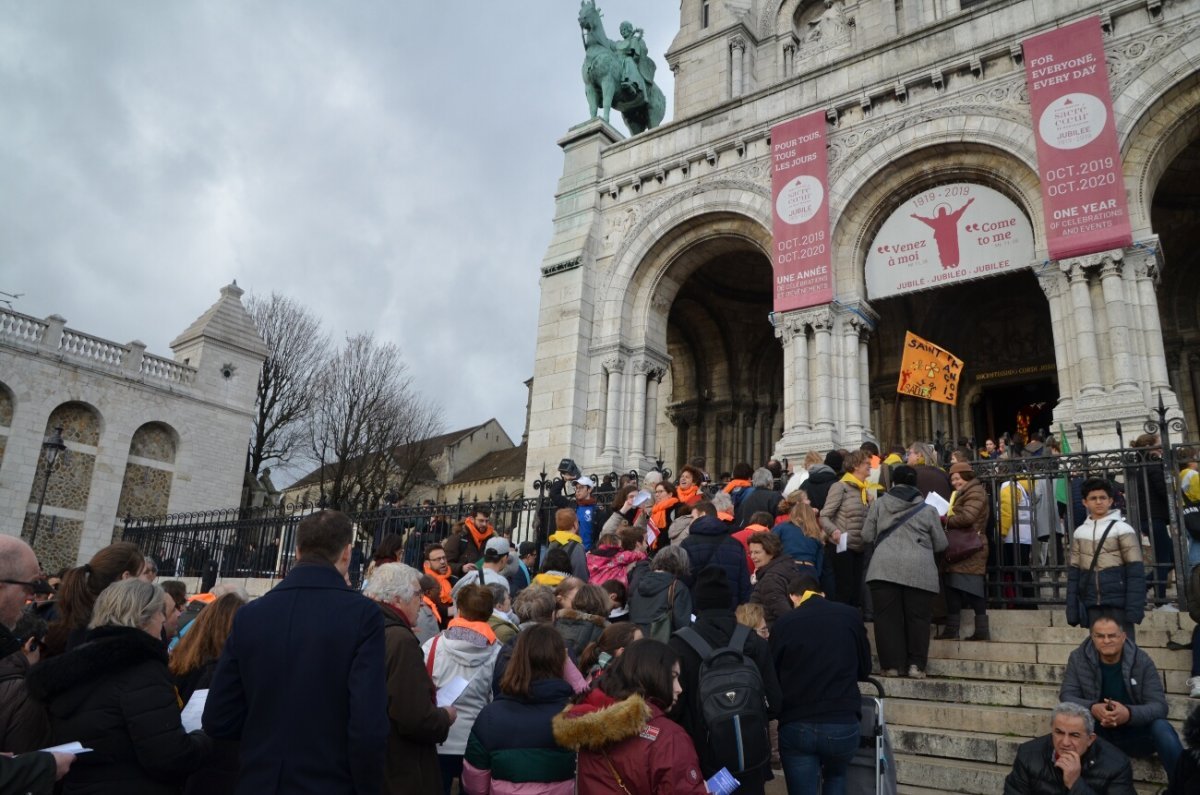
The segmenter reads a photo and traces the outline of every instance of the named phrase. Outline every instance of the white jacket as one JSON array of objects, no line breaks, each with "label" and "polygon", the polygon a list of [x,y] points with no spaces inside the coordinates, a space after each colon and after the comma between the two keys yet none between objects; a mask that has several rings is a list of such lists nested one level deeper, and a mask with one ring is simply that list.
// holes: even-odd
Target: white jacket
[{"label": "white jacket", "polygon": [[457,716],[444,743],[438,745],[438,754],[463,755],[475,719],[479,713],[492,699],[492,674],[501,644],[480,645],[462,637],[468,635],[478,638],[477,633],[460,628],[450,628],[424,643],[422,647],[428,667],[430,653],[435,641],[438,641],[433,654],[432,678],[439,689],[457,676],[467,679],[469,683],[466,689],[453,704],[457,711]]}]

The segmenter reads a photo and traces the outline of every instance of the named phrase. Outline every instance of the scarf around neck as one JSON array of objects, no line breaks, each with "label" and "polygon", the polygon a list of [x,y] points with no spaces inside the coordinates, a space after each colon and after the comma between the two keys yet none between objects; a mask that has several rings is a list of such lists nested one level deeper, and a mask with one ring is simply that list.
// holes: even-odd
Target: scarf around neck
[{"label": "scarf around neck", "polygon": [[497,639],[494,630],[487,622],[471,621],[461,617],[456,616],[447,623],[447,630],[458,627],[470,630],[484,637],[487,641],[488,645],[494,644]]},{"label": "scarf around neck", "polygon": [[487,532],[482,534],[478,531],[472,518],[467,518],[464,523],[477,547],[482,551],[487,541],[495,532],[489,527]]},{"label": "scarf around neck", "polygon": [[851,473],[845,473],[841,479],[841,481],[852,485],[859,489],[862,503],[867,505],[868,499],[867,494],[868,490],[878,490],[882,488],[880,484],[870,483],[861,481]]},{"label": "scarf around neck", "polygon": [[700,500],[700,492],[698,484],[687,487],[676,487],[676,496],[678,500],[690,505]]},{"label": "scarf around neck", "polygon": [[450,577],[449,573],[442,575],[433,570],[427,561],[424,565],[424,572],[439,583],[439,600],[444,604],[448,605],[452,603]]}]

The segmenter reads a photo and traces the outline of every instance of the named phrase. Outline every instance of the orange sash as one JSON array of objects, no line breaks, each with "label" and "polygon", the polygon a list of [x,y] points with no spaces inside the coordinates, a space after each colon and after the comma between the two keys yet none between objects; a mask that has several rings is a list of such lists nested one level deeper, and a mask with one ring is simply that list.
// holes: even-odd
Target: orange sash
[{"label": "orange sash", "polygon": [[488,639],[489,644],[495,643],[497,639],[495,634],[490,625],[486,622],[471,621],[461,617],[456,616],[448,622],[447,628],[460,627],[466,628],[476,632]]}]

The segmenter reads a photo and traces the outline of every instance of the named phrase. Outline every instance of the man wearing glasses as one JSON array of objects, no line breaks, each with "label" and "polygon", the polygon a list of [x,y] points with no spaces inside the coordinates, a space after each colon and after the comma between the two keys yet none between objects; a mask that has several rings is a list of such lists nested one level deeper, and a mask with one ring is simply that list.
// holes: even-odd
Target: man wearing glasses
[{"label": "man wearing glasses", "polygon": [[1173,776],[1176,762],[1183,750],[1178,735],[1167,720],[1168,708],[1161,677],[1150,657],[1130,640],[1113,614],[1103,613],[1092,622],[1090,637],[1069,655],[1059,700],[1078,704],[1089,710],[1095,721],[1097,735],[1121,749],[1130,757],[1148,757],[1156,752],[1169,778]]},{"label": "man wearing glasses", "polygon": [[18,650],[21,645],[12,633],[28,600],[36,594],[46,592],[48,587],[42,578],[40,568],[32,549],[21,539],[6,535],[0,535],[0,658]]}]

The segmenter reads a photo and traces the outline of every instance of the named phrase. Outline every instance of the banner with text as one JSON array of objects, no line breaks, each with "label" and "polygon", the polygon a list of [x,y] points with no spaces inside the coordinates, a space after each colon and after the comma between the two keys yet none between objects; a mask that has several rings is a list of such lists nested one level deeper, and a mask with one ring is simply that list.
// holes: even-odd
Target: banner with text
[{"label": "banner with text", "polygon": [[1132,237],[1099,17],[1093,16],[1023,41],[1029,99],[1035,135],[1047,238],[1050,258],[1059,259],[1128,246]]},{"label": "banner with text", "polygon": [[828,303],[833,300],[833,285],[827,188],[828,176],[824,111],[817,112],[776,126],[771,130],[772,162],[774,311],[781,312]]},{"label": "banner with text", "polygon": [[963,369],[963,362],[948,351],[911,333],[906,332],[897,392],[902,395],[916,397],[951,405],[956,405],[957,393]]},{"label": "banner with text", "polygon": [[926,190],[905,202],[888,217],[876,235],[867,254],[865,269],[867,298],[874,299],[961,282],[1028,267],[1034,259],[1033,231],[1029,220],[1014,202],[994,189],[976,183],[951,183]]}]

